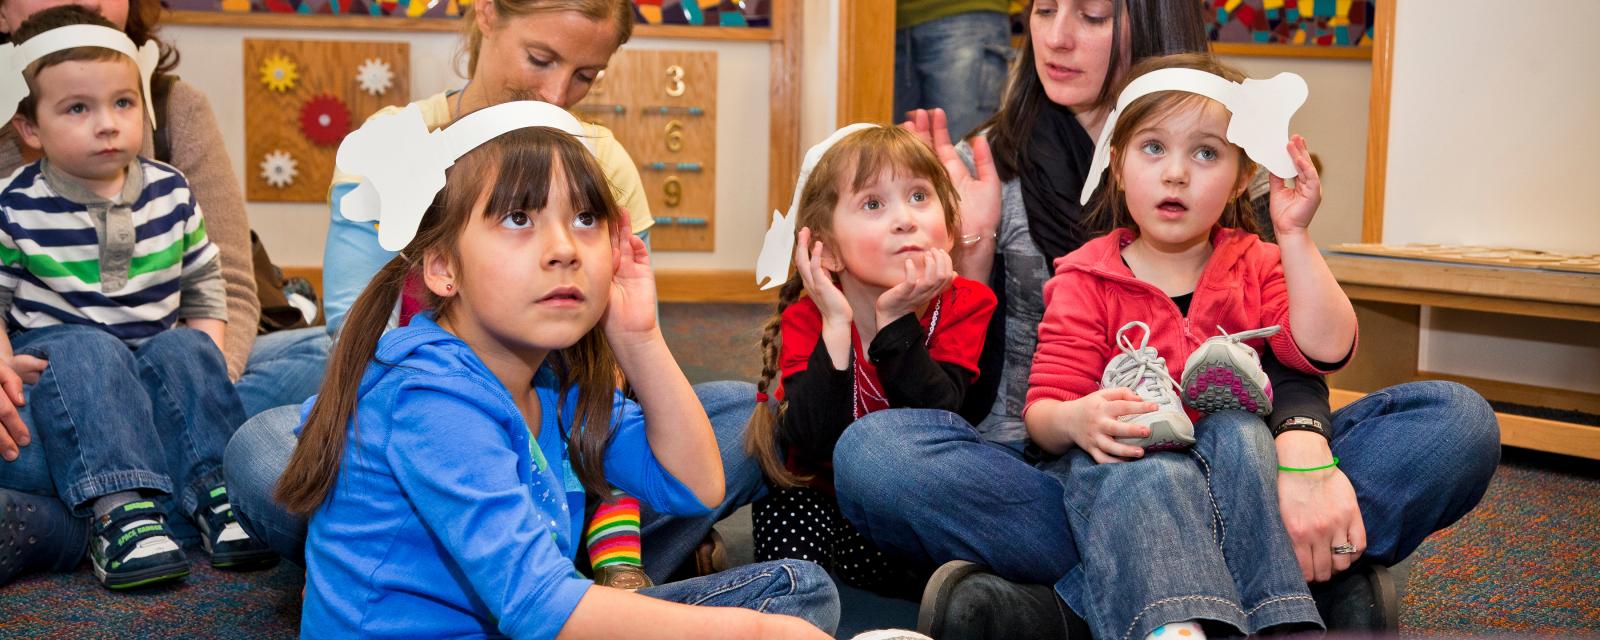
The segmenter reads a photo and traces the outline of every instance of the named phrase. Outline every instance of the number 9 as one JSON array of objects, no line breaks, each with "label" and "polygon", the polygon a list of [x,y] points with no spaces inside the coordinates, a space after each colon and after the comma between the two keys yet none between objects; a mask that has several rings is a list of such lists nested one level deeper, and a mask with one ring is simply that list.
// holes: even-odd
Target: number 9
[{"label": "number 9", "polygon": [[664,181],[663,188],[665,198],[663,202],[666,207],[675,208],[681,204],[682,196],[682,186],[681,182],[677,176],[670,176]]}]

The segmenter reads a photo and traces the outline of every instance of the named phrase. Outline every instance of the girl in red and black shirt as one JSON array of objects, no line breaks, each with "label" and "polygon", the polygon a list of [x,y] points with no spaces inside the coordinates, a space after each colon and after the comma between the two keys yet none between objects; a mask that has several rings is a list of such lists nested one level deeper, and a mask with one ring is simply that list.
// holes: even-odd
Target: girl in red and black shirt
[{"label": "girl in red and black shirt", "polygon": [[[910,133],[893,127],[859,127],[824,148],[810,172],[803,168],[797,206],[792,212],[797,229],[796,272],[781,288],[778,310],[766,326],[763,338],[764,370],[758,386],[759,407],[747,432],[747,447],[761,463],[772,491],[752,506],[756,559],[808,559],[834,571],[847,583],[879,591],[916,592],[921,583],[886,559],[849,525],[837,508],[832,485],[832,454],[839,437],[852,422],[870,412],[890,408],[960,409],[968,385],[976,378],[979,358],[996,299],[985,285],[955,275],[950,254],[961,247],[950,231],[960,229],[953,186],[933,152]],[[781,372],[781,383],[774,388],[775,413],[766,394]]]}]

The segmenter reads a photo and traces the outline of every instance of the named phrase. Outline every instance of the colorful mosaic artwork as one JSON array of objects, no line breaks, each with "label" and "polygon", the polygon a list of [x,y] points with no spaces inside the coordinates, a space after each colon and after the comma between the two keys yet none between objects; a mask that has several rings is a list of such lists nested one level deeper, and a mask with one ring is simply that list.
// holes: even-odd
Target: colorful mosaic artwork
[{"label": "colorful mosaic artwork", "polygon": [[1219,42],[1324,46],[1370,46],[1374,13],[1372,0],[1199,0],[1207,9],[1207,23],[1210,39]]},{"label": "colorful mosaic artwork", "polygon": [[[163,4],[171,10],[234,13],[265,13],[319,15],[389,16],[403,18],[457,18],[471,5],[472,0],[163,0]],[[738,27],[771,27],[771,0],[633,0],[637,24]]]}]

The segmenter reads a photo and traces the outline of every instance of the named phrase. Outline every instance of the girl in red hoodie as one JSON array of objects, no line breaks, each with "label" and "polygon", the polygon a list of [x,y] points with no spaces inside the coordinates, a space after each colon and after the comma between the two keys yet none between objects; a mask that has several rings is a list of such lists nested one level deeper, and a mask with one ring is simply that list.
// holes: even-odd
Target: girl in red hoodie
[{"label": "girl in red hoodie", "polygon": [[[1200,422],[1198,435],[1177,393],[1188,369],[1190,407],[1257,409],[1247,388],[1227,389],[1236,402],[1194,403],[1207,394],[1206,382],[1265,384],[1250,348],[1270,347],[1283,363],[1308,372],[1324,374],[1349,358],[1355,343],[1356,315],[1309,236],[1308,228],[1320,200],[1320,185],[1303,139],[1295,135],[1287,147],[1299,175],[1292,186],[1272,176],[1270,213],[1279,244],[1260,241],[1244,194],[1256,165],[1227,138],[1232,113],[1222,103],[1197,93],[1163,89],[1136,99],[1122,108],[1110,136],[1110,180],[1093,214],[1112,231],[1058,260],[1044,292],[1045,308],[1023,416],[1032,442],[1050,453],[1065,454],[1068,513],[1083,561],[1081,580],[1062,594],[1096,629],[1156,628],[1149,634],[1202,638],[1205,630],[1255,634],[1264,627],[1320,624],[1276,509],[1269,430],[1260,419],[1242,414]],[[1206,444],[1208,430],[1259,430],[1263,454],[1224,475]],[[1166,67],[1196,68],[1238,84],[1244,76],[1201,53],[1147,59],[1129,73],[1131,79]],[[1232,501],[1241,491],[1211,492],[1215,482],[1239,482],[1262,487],[1261,504]],[[1136,543],[1100,553],[1107,536],[1130,536]],[[1254,536],[1248,555],[1227,546],[1245,536]],[[1206,380],[1197,382],[1196,369],[1208,369]],[[1307,465],[1331,469],[1336,460]],[[1279,467],[1286,473],[1313,469]]]}]

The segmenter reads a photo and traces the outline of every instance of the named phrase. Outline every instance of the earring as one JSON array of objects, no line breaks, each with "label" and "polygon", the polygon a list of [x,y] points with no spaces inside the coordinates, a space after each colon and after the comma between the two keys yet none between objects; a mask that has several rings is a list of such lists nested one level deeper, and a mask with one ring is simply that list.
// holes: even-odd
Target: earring
[{"label": "earring", "polygon": [[444,287],[447,293],[453,292],[454,286],[452,283],[445,283]]}]

